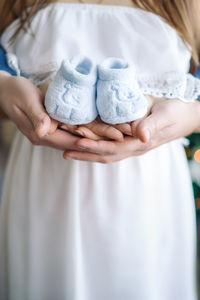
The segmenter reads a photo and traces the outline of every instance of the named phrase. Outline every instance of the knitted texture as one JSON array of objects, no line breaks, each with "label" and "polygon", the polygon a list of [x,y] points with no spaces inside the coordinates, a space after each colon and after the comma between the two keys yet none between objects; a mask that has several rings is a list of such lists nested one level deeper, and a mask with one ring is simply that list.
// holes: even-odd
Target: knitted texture
[{"label": "knitted texture", "polygon": [[145,97],[142,93],[135,78],[135,72],[133,67],[127,62],[121,59],[115,58],[107,58],[98,68],[98,73],[97,96],[97,106],[99,114],[102,120],[107,123],[112,124],[116,124],[123,123],[135,120],[142,117],[146,114],[148,105],[147,101]]},{"label": "knitted texture", "polygon": [[96,80],[97,76],[96,69],[90,59],[85,57],[79,56],[70,61],[63,61],[60,68],[57,73],[54,79],[49,86],[46,94],[45,101],[45,106],[47,111],[52,118],[59,121],[64,123],[73,125],[84,124],[92,122],[97,116],[96,101]]}]

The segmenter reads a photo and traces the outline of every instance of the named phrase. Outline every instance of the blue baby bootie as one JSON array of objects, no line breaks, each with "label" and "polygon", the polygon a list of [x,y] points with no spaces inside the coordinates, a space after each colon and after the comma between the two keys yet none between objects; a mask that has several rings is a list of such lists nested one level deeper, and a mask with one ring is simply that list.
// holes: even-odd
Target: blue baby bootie
[{"label": "blue baby bootie", "polygon": [[110,124],[118,124],[133,121],[142,117],[147,113],[148,103],[146,98],[141,92],[138,84],[135,78],[135,74],[134,67],[124,60],[116,58],[107,58],[102,64],[98,66],[98,72],[97,95],[97,108],[100,116],[103,121]]},{"label": "blue baby bootie", "polygon": [[47,90],[45,101],[45,106],[48,113],[52,118],[59,121],[63,123],[74,125],[85,124],[92,122],[98,115],[96,105],[96,90],[97,72],[97,68],[89,58],[80,55],[70,60],[64,60],[54,79],[50,84]]}]

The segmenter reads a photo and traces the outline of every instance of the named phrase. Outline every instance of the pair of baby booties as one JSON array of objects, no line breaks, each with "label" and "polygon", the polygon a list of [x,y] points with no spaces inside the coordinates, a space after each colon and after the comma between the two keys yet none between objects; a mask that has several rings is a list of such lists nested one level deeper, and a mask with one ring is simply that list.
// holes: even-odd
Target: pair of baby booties
[{"label": "pair of baby booties", "polygon": [[93,63],[91,59],[87,57],[79,55],[70,60],[64,60],[54,79],[48,87],[45,99],[45,106],[48,113],[52,118],[60,122],[73,125],[86,124],[92,122],[99,115],[103,122],[110,124],[118,124],[132,121],[141,118],[146,114],[148,105],[147,100],[140,90],[138,83],[134,78],[135,74],[134,67],[124,60],[117,58],[108,58],[101,64],[97,66]]}]

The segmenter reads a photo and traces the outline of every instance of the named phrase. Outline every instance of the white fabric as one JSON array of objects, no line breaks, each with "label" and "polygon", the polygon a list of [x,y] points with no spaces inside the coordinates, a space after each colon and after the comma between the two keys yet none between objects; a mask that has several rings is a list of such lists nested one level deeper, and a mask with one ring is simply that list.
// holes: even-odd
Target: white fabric
[{"label": "white fabric", "polygon": [[138,82],[141,90],[143,94],[150,95],[157,97],[165,97],[171,99],[179,98],[181,100],[185,102],[191,102],[196,100],[200,94],[200,80],[188,73],[188,74],[181,72],[170,72],[154,75],[141,75],[143,76],[138,75]]},{"label": "white fabric", "polygon": [[[0,216],[0,299],[5,300],[169,300],[195,300],[195,222],[193,197],[188,167],[182,145],[177,141],[164,145],[141,156],[106,165],[76,161],[64,161],[60,151],[49,148],[33,146],[19,131],[14,140],[6,174]],[[6,50],[17,55],[21,70],[33,79],[42,80],[56,70],[63,58],[70,58],[80,52],[90,57],[98,63],[108,56],[112,56],[126,59],[134,63],[141,74],[177,71],[188,72],[190,54],[174,30],[167,25],[161,18],[150,13],[128,7],[73,4],[59,4],[52,4],[38,12],[32,23],[32,34],[21,33],[12,45],[8,42],[18,22],[14,22],[4,33],[0,41]]]}]

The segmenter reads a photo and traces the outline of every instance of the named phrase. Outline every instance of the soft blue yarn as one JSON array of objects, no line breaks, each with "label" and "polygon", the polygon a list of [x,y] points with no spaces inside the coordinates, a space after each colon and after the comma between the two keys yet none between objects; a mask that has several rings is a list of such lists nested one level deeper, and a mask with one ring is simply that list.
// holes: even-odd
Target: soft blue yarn
[{"label": "soft blue yarn", "polygon": [[132,121],[138,119],[142,117],[146,114],[148,104],[146,99],[143,95],[140,90],[137,82],[135,78],[135,73],[133,67],[129,63],[124,60],[116,58],[107,58],[102,64],[98,66],[98,73],[97,96],[97,106],[99,114],[102,120],[107,123],[112,124],[118,124]]},{"label": "soft blue yarn", "polygon": [[96,105],[96,88],[97,72],[95,67],[90,59],[86,57],[82,56],[78,56],[71,61],[63,61],[59,70],[56,75],[54,80],[51,83],[48,88],[45,99],[45,106],[47,111],[52,118],[59,121],[64,123],[73,125],[86,124],[92,122],[98,116]]}]

